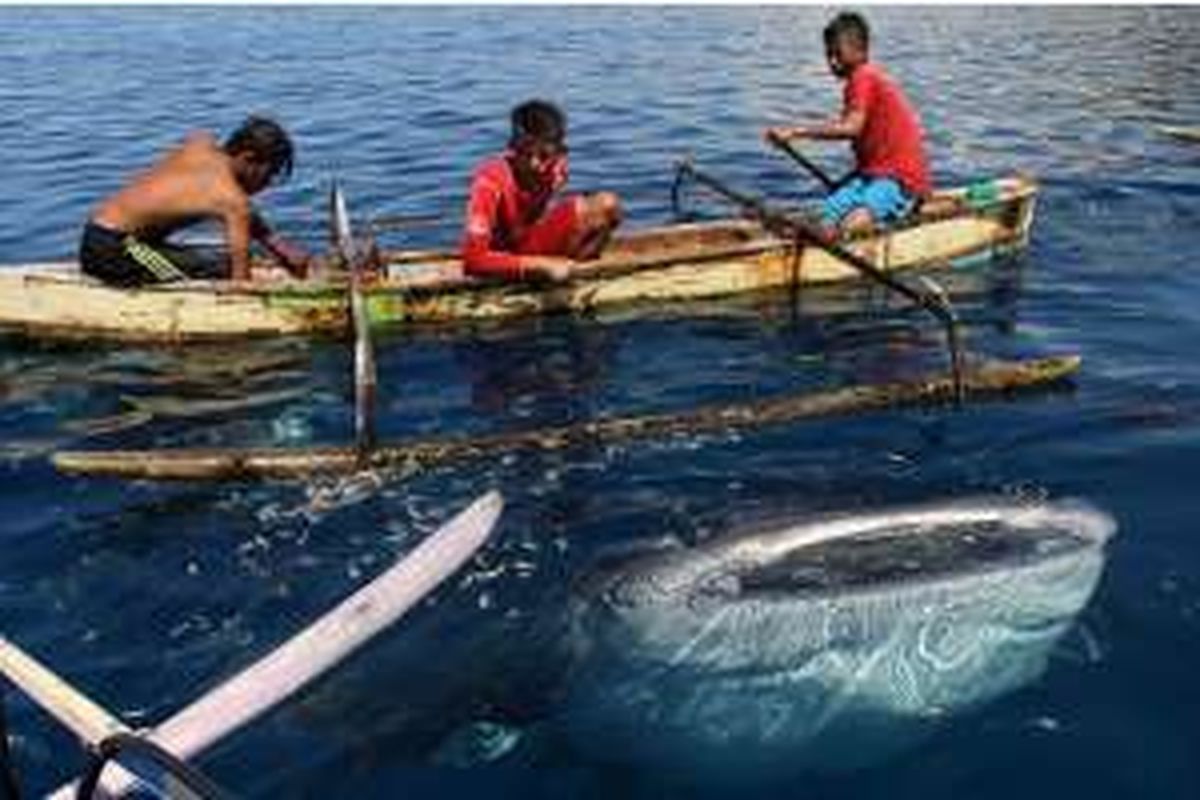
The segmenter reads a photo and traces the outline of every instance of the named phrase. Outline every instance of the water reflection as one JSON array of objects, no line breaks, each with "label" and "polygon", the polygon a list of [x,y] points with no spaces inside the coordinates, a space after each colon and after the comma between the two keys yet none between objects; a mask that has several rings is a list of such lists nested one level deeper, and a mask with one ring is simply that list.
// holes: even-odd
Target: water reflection
[{"label": "water reflection", "polygon": [[535,419],[541,424],[558,424],[591,418],[591,401],[604,390],[615,362],[620,334],[610,327],[565,318],[525,321],[455,340],[452,346],[455,359],[471,386],[471,407],[479,413],[502,420]]}]

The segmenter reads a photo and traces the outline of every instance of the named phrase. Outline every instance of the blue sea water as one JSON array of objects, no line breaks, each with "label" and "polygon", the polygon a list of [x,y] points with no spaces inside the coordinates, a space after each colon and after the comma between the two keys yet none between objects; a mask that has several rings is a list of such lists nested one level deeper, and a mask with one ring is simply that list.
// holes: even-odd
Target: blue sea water
[{"label": "blue sea water", "polygon": [[[219,782],[246,797],[609,797],[766,796],[860,798],[1191,798],[1200,796],[1200,543],[1193,523],[1200,452],[1200,309],[1195,257],[1200,216],[1200,150],[1154,127],[1200,121],[1200,14],[1189,8],[870,8],[876,55],[902,83],[923,116],[940,185],[1024,169],[1044,186],[1030,250],[1022,260],[973,271],[950,284],[976,351],[1001,356],[1080,352],[1084,367],[1072,389],[965,407],[893,411],[725,435],[496,457],[391,477],[358,493],[305,485],[151,485],[60,477],[45,458],[54,448],[329,443],[351,437],[349,354],[339,342],[286,341],[182,350],[4,342],[0,361],[0,629],[134,725],[151,725],[256,658],[366,580],[484,489],[500,488],[509,503],[494,544],[430,602],[341,671],[195,762]],[[395,243],[426,247],[453,239],[471,165],[503,144],[509,106],[531,95],[556,98],[570,113],[573,185],[620,191],[634,226],[666,221],[673,162],[684,153],[738,184],[787,201],[814,191],[810,181],[760,144],[761,127],[833,110],[840,96],[822,61],[819,33],[830,11],[818,8],[242,8],[0,9],[1,264],[68,257],[90,206],[194,127],[225,133],[250,111],[278,116],[298,141],[298,174],[263,198],[263,209],[294,237],[320,242],[328,179],[339,176],[358,215],[437,214],[447,222],[398,234]],[[705,540],[754,520],[991,494],[1085,499],[1113,514],[1119,525],[1100,587],[1035,683],[948,723],[914,750],[852,774],[804,776],[774,787],[698,786],[656,769],[599,763],[545,732],[558,710],[563,631],[553,624],[579,578],[605,556],[652,542]],[[514,429],[731,401],[920,372],[942,358],[937,330],[875,289],[856,287],[805,296],[796,310],[777,297],[611,320],[550,319],[476,330],[391,335],[380,343],[380,427],[383,438]],[[35,793],[76,773],[82,757],[69,736],[10,693],[7,708],[17,761]],[[261,404],[216,415],[190,416],[187,401],[251,396]],[[847,153],[825,146],[813,154],[836,171]]]}]

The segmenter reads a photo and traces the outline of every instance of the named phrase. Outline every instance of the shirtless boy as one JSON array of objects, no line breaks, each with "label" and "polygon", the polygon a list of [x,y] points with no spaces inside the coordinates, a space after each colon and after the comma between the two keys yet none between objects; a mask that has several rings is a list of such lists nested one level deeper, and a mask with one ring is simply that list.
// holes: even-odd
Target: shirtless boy
[{"label": "shirtless boy", "polygon": [[221,145],[207,132],[189,134],[183,144],[97,207],[84,228],[80,248],[81,270],[112,285],[133,286],[168,281],[215,277],[211,259],[203,257],[196,250],[166,243],[167,236],[200,220],[215,219],[223,223],[229,255],[226,277],[238,282],[251,279],[249,251],[251,240],[261,243],[272,256],[300,278],[307,273],[310,255],[280,238],[253,209],[250,198],[268,186],[278,176],[289,176],[293,163],[293,145],[285,132],[276,122],[252,116]]}]

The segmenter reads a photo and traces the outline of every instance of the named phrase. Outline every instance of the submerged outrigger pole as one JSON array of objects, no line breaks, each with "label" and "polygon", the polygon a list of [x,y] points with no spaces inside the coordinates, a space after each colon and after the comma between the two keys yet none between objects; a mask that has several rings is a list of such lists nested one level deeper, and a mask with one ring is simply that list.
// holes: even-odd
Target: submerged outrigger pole
[{"label": "submerged outrigger pole", "polygon": [[945,328],[950,356],[955,398],[960,403],[965,399],[965,388],[957,317],[946,295],[931,281],[924,281],[927,291],[922,292],[896,279],[857,254],[837,243],[828,241],[812,224],[801,218],[773,209],[760,199],[743,193],[696,169],[690,157],[680,161],[672,191],[673,204],[678,205],[679,190],[683,180],[688,177],[722,197],[739,206],[746,214],[772,233],[814,245],[878,283],[906,297],[932,314]]}]

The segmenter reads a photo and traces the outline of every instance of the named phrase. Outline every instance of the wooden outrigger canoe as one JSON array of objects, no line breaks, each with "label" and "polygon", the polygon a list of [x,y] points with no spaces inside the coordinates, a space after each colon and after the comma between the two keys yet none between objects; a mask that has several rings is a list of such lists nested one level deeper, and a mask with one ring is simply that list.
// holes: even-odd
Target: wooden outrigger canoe
[{"label": "wooden outrigger canoe", "polygon": [[[364,463],[357,448],[335,447],[59,451],[52,458],[57,470],[70,475],[103,476],[134,480],[220,480],[307,479],[323,475],[353,473],[366,467],[377,469],[412,469],[450,462],[483,458],[507,451],[557,451],[579,445],[609,445],[680,436],[712,435],[794,422],[798,420],[866,412],[885,408],[951,401],[956,387],[949,374],[933,374],[906,381],[875,385],[860,385],[754,401],[706,406],[684,412],[608,418],[556,427],[473,436],[449,436],[382,445],[372,450]],[[1081,361],[1077,354],[1016,361],[983,361],[964,370],[964,387],[969,398],[1010,394],[1025,389],[1051,386],[1067,380],[1078,371]]]},{"label": "wooden outrigger canoe", "polygon": [[[722,221],[651,228],[617,237],[601,259],[586,263],[569,283],[552,286],[507,283],[464,276],[457,254],[435,251],[398,251],[385,254],[386,268],[379,277],[363,285],[371,326],[444,323],[568,312],[588,312],[631,304],[710,299],[745,293],[859,279],[859,272],[817,247],[796,247],[743,218]],[[348,323],[346,277],[252,285],[213,281],[191,281],[134,289],[111,288],[80,274],[74,263],[0,267],[0,330],[40,338],[100,339],[171,343],[198,340],[344,332]],[[883,233],[849,239],[844,245],[883,271],[958,266],[1018,251],[1027,244],[1039,187],[1032,178],[1017,176],[935,193],[909,223]]]}]

